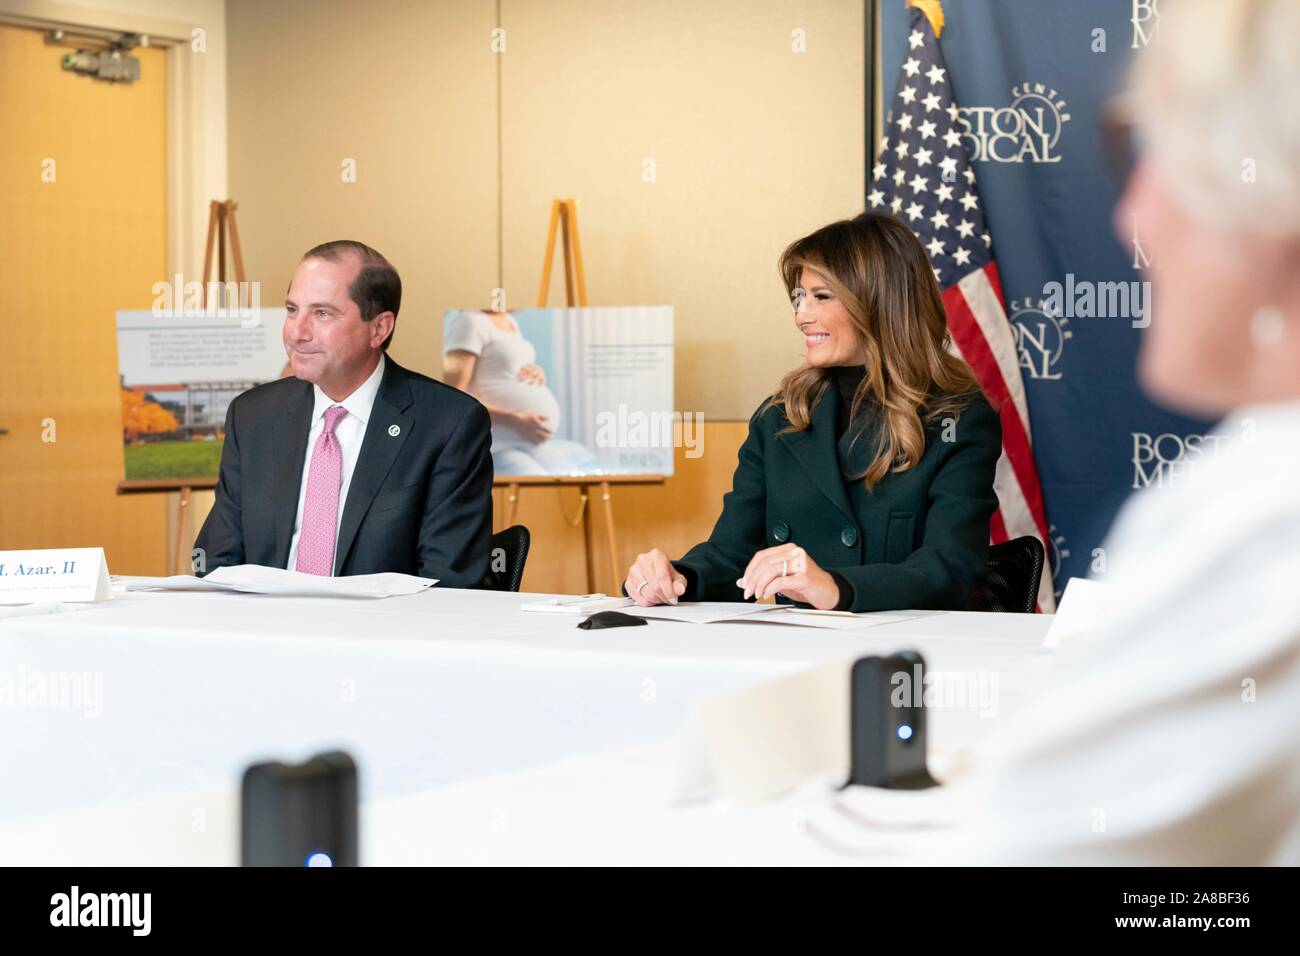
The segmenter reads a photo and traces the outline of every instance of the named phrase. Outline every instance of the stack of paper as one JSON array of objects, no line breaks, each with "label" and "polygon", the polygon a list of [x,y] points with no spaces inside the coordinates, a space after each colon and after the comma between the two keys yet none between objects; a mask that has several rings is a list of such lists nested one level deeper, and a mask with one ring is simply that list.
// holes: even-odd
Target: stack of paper
[{"label": "stack of paper", "polygon": [[418,593],[436,584],[436,580],[393,572],[335,577],[314,575],[284,569],[253,565],[242,565],[215,569],[203,578],[181,575],[166,577],[134,577],[122,579],[127,591],[153,589],[188,591],[225,591],[292,596],[379,598]]}]

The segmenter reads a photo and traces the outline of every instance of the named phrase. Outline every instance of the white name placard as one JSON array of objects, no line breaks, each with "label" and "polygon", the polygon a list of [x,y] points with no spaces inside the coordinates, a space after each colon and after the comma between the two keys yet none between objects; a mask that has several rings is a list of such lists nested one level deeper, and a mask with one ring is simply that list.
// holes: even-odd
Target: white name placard
[{"label": "white name placard", "polygon": [[111,592],[104,550],[96,548],[0,551],[0,605],[63,602],[93,602],[110,599]]}]

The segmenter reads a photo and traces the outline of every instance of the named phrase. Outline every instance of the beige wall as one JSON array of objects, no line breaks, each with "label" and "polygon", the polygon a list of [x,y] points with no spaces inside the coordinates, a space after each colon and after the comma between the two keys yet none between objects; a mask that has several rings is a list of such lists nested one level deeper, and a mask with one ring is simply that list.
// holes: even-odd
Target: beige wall
[{"label": "beige wall", "polygon": [[[494,4],[480,0],[348,3],[344,0],[235,0],[228,4],[229,160],[231,196],[239,202],[239,228],[250,279],[263,282],[263,305],[279,305],[300,253],[327,239],[356,238],[380,249],[398,267],[403,279],[403,301],[392,351],[398,362],[427,373],[441,372],[441,314],[445,308],[483,303],[497,282],[496,80],[494,59],[488,48],[494,21]],[[343,182],[343,162],[355,160],[356,182]]]},{"label": "beige wall", "polygon": [[[864,178],[864,9],[860,0],[501,0],[507,51],[501,55],[502,205],[498,207],[497,58],[490,46],[496,6],[488,0],[377,0],[361,7],[341,0],[228,0],[230,181],[251,276],[265,283],[264,303],[276,300],[302,250],[323,239],[351,236],[378,246],[404,274],[405,299],[393,353],[397,360],[431,374],[441,373],[441,315],[446,308],[484,305],[502,276],[510,307],[534,305],[551,198],[577,197],[591,304],[673,304],[677,315],[676,404],[712,419],[744,420],[800,352],[774,266],[784,244],[825,221],[861,210]],[[345,157],[357,160],[357,182],[345,184],[340,175]],[[792,53],[792,30],[805,30],[807,53]],[[552,304],[563,304],[562,283],[552,283]],[[503,256],[498,260],[498,212],[504,225]],[[655,182],[643,181],[646,159],[655,163]]]}]

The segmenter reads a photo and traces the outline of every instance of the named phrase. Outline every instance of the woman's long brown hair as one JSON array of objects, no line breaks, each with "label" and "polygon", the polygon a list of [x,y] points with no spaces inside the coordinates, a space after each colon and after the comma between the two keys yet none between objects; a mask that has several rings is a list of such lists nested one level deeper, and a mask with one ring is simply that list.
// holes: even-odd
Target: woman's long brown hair
[{"label": "woman's long brown hair", "polygon": [[[950,337],[938,284],[922,243],[902,221],[887,213],[867,212],[853,219],[834,222],[789,245],[779,259],[779,269],[792,296],[804,267],[821,274],[849,314],[858,337],[866,373],[851,402],[851,417],[855,420],[864,402],[873,398],[883,416],[874,455],[863,476],[868,491],[888,474],[915,468],[925,452],[925,425],[948,416],[958,416],[981,392],[969,365],[949,351]],[[831,384],[832,370],[805,365],[787,374],[764,407],[781,406],[789,423],[782,432],[808,429],[812,410]]]}]

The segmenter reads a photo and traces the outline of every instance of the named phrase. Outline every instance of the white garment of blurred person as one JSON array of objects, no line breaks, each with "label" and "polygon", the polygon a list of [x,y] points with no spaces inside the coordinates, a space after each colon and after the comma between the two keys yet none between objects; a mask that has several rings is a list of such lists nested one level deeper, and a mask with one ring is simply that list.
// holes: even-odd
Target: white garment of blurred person
[{"label": "white garment of blurred person", "polygon": [[[1122,508],[1105,546],[1109,592],[1097,631],[1063,643],[1039,698],[992,736],[967,780],[975,813],[941,853],[950,862],[1052,865],[1259,865],[1300,863],[1300,110],[1287,98],[1300,89],[1300,4],[1293,0],[1184,0],[1162,6],[1161,40],[1139,55],[1133,105],[1140,150],[1113,225],[1126,244],[1136,225],[1150,256],[1154,314],[1142,340],[1139,374],[1146,393],[1169,408],[1220,420],[1205,455],[1177,482],[1139,492]],[[1249,159],[1256,177],[1242,176]]]},{"label": "white garment of blurred person", "polygon": [[544,371],[537,365],[535,347],[523,336],[515,319],[508,313],[465,310],[453,315],[444,334],[444,381],[472,395],[488,409],[492,425],[492,458],[496,476],[557,475],[593,471],[599,465],[593,452],[578,443],[553,437],[560,424],[560,403],[546,383]]}]

